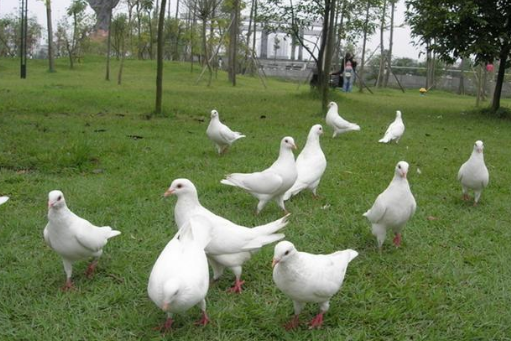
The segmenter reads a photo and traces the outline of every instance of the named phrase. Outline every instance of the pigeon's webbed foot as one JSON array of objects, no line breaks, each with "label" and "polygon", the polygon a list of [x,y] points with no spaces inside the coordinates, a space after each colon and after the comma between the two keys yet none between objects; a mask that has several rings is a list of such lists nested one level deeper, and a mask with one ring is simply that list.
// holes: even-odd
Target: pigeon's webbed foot
[{"label": "pigeon's webbed foot", "polygon": [[86,277],[88,278],[92,278],[94,275],[96,267],[99,261],[95,260],[94,261],[90,263],[85,273]]},{"label": "pigeon's webbed foot", "polygon": [[287,330],[291,330],[296,329],[299,325],[299,315],[294,315],[294,316],[289,322],[284,325],[284,328]]},{"label": "pigeon's webbed foot", "polygon": [[75,289],[74,285],[71,279],[69,279],[71,278],[67,279],[65,284],[64,285],[61,289],[61,290],[65,292],[68,291]]},{"label": "pigeon's webbed foot", "polygon": [[401,245],[401,234],[399,233],[397,233],[394,238],[393,241],[395,246],[398,247]]},{"label": "pigeon's webbed foot", "polygon": [[242,291],[242,286],[245,282],[238,279],[236,279],[235,282],[234,286],[228,289],[228,292],[235,293],[236,293],[240,294]]},{"label": "pigeon's webbed foot", "polygon": [[204,326],[206,326],[210,321],[209,317],[208,316],[204,310],[202,313],[201,319],[195,322],[195,325]]},{"label": "pigeon's webbed foot", "polygon": [[323,314],[321,311],[319,314],[310,321],[309,325],[309,329],[320,328],[323,323]]},{"label": "pigeon's webbed foot", "polygon": [[172,318],[167,318],[165,322],[161,325],[154,328],[154,330],[161,331],[159,332],[165,333],[172,330],[172,327],[171,329],[173,322],[174,322]]}]

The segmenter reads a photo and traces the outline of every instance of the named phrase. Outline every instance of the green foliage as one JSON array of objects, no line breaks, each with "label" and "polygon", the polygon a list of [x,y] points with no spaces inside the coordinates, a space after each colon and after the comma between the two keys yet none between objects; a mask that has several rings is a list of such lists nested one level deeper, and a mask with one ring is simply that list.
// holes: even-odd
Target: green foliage
[{"label": "green foliage", "polygon": [[[21,21],[18,13],[14,14],[9,14],[1,18],[0,19],[0,57],[14,57],[19,55],[19,49],[21,37],[20,35],[21,29]],[[35,48],[37,47],[42,34],[42,28],[37,21],[37,17],[33,16],[28,18],[27,27],[27,53],[32,56],[35,56],[36,52]]]},{"label": "green foliage", "polygon": [[478,62],[491,62],[500,58],[500,54],[503,48],[511,44],[511,19],[511,1],[463,0],[406,0],[407,11],[406,16],[412,30],[412,34],[419,38],[421,44],[430,44],[431,48],[446,60],[453,62],[460,57],[467,57],[474,54]]},{"label": "green foliage", "polygon": [[[190,75],[189,64],[165,63],[163,110],[173,117],[146,119],[147,113],[153,108],[155,63],[127,59],[123,86],[103,81],[105,59],[87,56],[73,71],[64,67],[65,60],[56,60],[59,72],[48,74],[46,61],[28,60],[29,79],[19,80],[17,60],[0,60],[0,195],[11,195],[11,200],[0,208],[0,297],[0,340],[292,340],[296,341],[321,340],[508,340],[511,321],[509,283],[511,255],[509,211],[511,152],[511,122],[469,113],[474,99],[435,91],[424,96],[385,89],[372,94],[333,94],[344,117],[361,125],[362,130],[332,139],[329,127],[320,140],[329,164],[318,191],[320,198],[314,201],[308,192],[301,193],[286,204],[292,215],[284,234],[301,250],[321,254],[354,247],[361,255],[350,264],[342,290],[333,299],[322,330],[286,332],[281,326],[292,315],[292,302],[273,285],[271,269],[272,247],[265,247],[244,267],[245,291],[239,296],[224,292],[234,280],[230,271],[209,289],[207,302],[212,324],[202,329],[192,324],[200,314],[197,308],[176,316],[175,330],[164,337],[152,329],[166,317],[147,297],[147,282],[153,263],[175,232],[173,217],[174,198],[161,198],[173,179],[186,176],[196,183],[203,206],[238,223],[252,227],[281,217],[282,211],[272,202],[258,217],[252,214],[257,201],[245,192],[219,184],[221,177],[232,171],[253,172],[268,166],[277,158],[279,138],[290,134],[302,148],[311,125],[325,121],[318,113],[321,101],[312,97],[307,89],[269,79],[266,91],[257,78],[238,76],[238,86],[232,87],[223,71],[211,87],[193,85],[200,68]],[[62,190],[72,211],[98,225],[109,225],[123,232],[108,243],[94,279],[85,278],[86,262],[76,262],[74,269],[75,291],[64,293],[59,290],[65,279],[60,257],[43,243],[42,234],[46,221],[47,192],[56,189]],[[396,161],[404,159],[410,163],[409,181],[418,204],[417,213],[404,230],[402,248],[395,249],[388,239],[380,256],[363,214],[391,179]],[[478,138],[485,142],[485,157],[492,179],[477,208],[463,202],[456,174]],[[221,158],[205,135],[211,108],[219,110],[223,122],[248,136],[238,142]],[[377,143],[398,109],[402,110],[407,131],[398,145],[384,145]],[[317,306],[308,305],[302,314],[304,323],[317,312]]]}]

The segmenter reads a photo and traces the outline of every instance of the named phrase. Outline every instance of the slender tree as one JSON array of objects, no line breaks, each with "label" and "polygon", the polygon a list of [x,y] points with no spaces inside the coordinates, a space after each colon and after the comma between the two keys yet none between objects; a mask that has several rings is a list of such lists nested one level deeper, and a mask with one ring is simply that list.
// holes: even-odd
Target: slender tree
[{"label": "slender tree", "polygon": [[156,88],[156,94],[155,115],[162,115],[162,101],[163,79],[163,46],[164,48],[163,39],[163,32],[165,17],[166,0],[161,0],[161,4],[160,9],[157,33],[157,65]]},{"label": "slender tree", "polygon": [[55,72],[54,58],[53,39],[53,32],[52,17],[51,0],[45,0],[46,10],[47,25],[48,41],[48,54],[49,68],[49,72]]},{"label": "slender tree", "polygon": [[387,62],[387,72],[385,75],[384,83],[384,87],[388,86],[389,79],[392,68],[391,69],[392,61],[393,46],[394,30],[395,5],[397,1],[398,0],[389,0],[389,1],[391,5],[390,11],[391,11],[390,21],[390,25],[389,23],[390,29],[389,46],[386,60]]},{"label": "slender tree", "polygon": [[112,13],[110,13],[109,18],[108,28],[107,43],[107,49],[106,68],[106,72],[105,79],[106,81],[110,81],[110,67],[111,47],[111,41],[112,21]]}]

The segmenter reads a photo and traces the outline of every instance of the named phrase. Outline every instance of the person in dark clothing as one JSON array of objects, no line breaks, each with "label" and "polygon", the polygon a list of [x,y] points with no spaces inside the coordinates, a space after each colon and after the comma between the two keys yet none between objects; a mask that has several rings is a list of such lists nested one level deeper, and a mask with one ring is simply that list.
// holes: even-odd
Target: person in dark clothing
[{"label": "person in dark clothing", "polygon": [[[347,87],[348,88],[343,91],[350,92],[351,88],[355,80],[355,78],[357,63],[354,59],[354,57],[349,53],[347,53],[345,57],[344,57],[342,61],[340,70],[336,72],[331,73],[331,75],[338,75],[339,77],[339,83],[338,87],[342,88],[346,87],[344,85],[345,77],[347,82],[349,82],[349,83]],[[349,62],[352,69],[351,71],[345,73],[345,69],[348,62]]]}]

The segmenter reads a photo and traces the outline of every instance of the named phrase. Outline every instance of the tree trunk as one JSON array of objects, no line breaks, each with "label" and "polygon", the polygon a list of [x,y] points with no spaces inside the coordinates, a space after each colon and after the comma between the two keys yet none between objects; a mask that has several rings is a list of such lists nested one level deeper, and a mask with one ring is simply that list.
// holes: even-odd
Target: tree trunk
[{"label": "tree trunk", "polygon": [[[248,63],[249,55],[251,55],[250,44],[250,38],[252,34],[252,25],[254,21],[255,0],[251,0],[251,7],[249,19],[248,31],[246,37],[246,47],[244,60],[243,65],[243,69],[242,74],[246,74]],[[292,55],[291,59],[294,60],[294,54],[292,50]]]},{"label": "tree trunk", "polygon": [[233,86],[236,86],[236,66],[237,44],[238,29],[239,23],[238,21],[239,17],[240,0],[234,0],[234,7],[231,13],[231,19],[233,22],[230,29],[230,33],[229,56],[229,80]]},{"label": "tree trunk", "polygon": [[383,0],[382,9],[382,13],[380,29],[380,59],[379,72],[377,80],[377,87],[382,87],[385,68],[385,60],[384,41],[385,21],[387,2],[387,0]]},{"label": "tree trunk", "polygon": [[478,65],[477,70],[477,88],[476,103],[476,107],[480,107],[479,106],[481,99],[482,80],[482,65]]},{"label": "tree trunk", "polygon": [[368,24],[369,20],[370,2],[371,1],[366,0],[367,2],[366,9],[364,26],[363,31],[363,43],[362,52],[361,63],[360,68],[358,73],[359,85],[359,92],[363,93],[363,86],[364,80],[363,82],[365,63],[366,44],[367,42]]},{"label": "tree trunk", "polygon": [[[153,20],[151,17],[151,12],[149,11],[148,10],[149,28],[149,54],[150,60],[153,60],[154,56],[153,57],[154,47],[153,43],[154,39],[154,30],[152,22]],[[160,34],[159,33],[160,28],[158,26],[158,33],[156,34]]]},{"label": "tree trunk", "polygon": [[112,16],[112,12],[110,12],[109,18],[107,42],[107,51],[106,70],[106,74],[105,79],[108,81],[110,81],[110,64],[111,44],[111,30]]},{"label": "tree trunk", "polygon": [[384,85],[385,89],[388,85],[391,69],[392,55],[393,45],[394,23],[395,1],[391,0],[391,11],[390,26],[390,30],[389,45],[387,57],[387,66],[388,64],[387,72],[385,75],[384,81]]},{"label": "tree trunk", "polygon": [[157,33],[157,65],[156,88],[156,96],[155,115],[161,115],[162,111],[162,103],[163,69],[163,33],[165,14],[166,0],[161,0],[161,4],[160,9],[158,26]]},{"label": "tree trunk", "polygon": [[209,75],[208,86],[211,86],[212,76],[213,75],[211,66],[209,62],[208,48],[207,43],[207,34],[206,36],[207,28],[207,18],[202,18],[203,23],[202,27],[203,43],[203,63],[206,63],[206,65],[208,69]]},{"label": "tree trunk", "polygon": [[328,24],[327,39],[326,43],[324,56],[323,63],[324,66],[322,71],[323,75],[322,82],[322,107],[323,111],[327,111],[329,90],[330,70],[331,64],[334,47],[335,37],[335,26],[336,4],[336,0],[330,0],[330,5],[329,12],[325,12],[328,16]]},{"label": "tree trunk", "polygon": [[511,45],[505,45],[502,49],[500,55],[499,67],[498,71],[493,98],[491,110],[495,113],[500,107],[500,102],[503,83],[505,75],[506,63],[511,49]]},{"label": "tree trunk", "polygon": [[121,57],[119,69],[117,80],[117,84],[120,85],[121,85],[122,80],[122,76],[124,65],[125,54],[124,41],[120,44],[122,44],[120,48],[121,52]]},{"label": "tree trunk", "polygon": [[464,75],[465,59],[463,58],[461,59],[460,68],[460,75],[458,93],[459,95],[463,95],[465,94],[464,83]]},{"label": "tree trunk", "polygon": [[49,68],[49,72],[55,72],[54,60],[53,41],[52,15],[51,12],[51,0],[46,0],[46,8],[47,20],[48,42],[48,52]]}]

